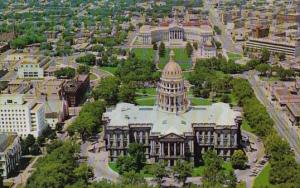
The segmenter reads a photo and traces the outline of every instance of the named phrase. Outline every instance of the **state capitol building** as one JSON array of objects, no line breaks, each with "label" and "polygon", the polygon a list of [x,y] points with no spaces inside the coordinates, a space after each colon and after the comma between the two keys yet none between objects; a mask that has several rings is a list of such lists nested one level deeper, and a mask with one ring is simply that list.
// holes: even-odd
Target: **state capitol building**
[{"label": "state capitol building", "polygon": [[160,160],[166,160],[170,166],[174,166],[176,159],[183,159],[191,161],[197,164],[201,161],[203,153],[209,149],[213,149],[221,156],[225,159],[229,158],[239,146],[241,135],[240,131],[241,117],[240,113],[230,108],[229,104],[223,103],[215,103],[209,106],[191,106],[188,97],[189,83],[184,80],[181,68],[174,60],[174,52],[171,51],[169,61],[164,68],[159,82],[157,88],[157,101],[155,106],[137,106],[133,104],[125,103],[119,103],[114,109],[110,110],[103,114],[106,149],[109,153],[109,157],[111,161],[115,161],[120,155],[126,155],[129,143],[135,142],[144,144],[146,151],[146,157],[149,162],[156,162]]}]

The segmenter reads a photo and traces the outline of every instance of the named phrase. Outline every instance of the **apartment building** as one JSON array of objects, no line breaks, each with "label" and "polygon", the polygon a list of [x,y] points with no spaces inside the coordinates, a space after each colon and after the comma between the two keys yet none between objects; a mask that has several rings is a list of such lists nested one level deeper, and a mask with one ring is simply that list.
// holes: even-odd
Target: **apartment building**
[{"label": "apartment building", "polygon": [[16,168],[21,156],[21,150],[20,137],[16,134],[12,134],[0,133],[0,175],[5,179],[9,177],[10,173],[14,171]]},{"label": "apartment building", "polygon": [[31,134],[36,137],[42,134],[42,130],[46,127],[45,114],[45,108],[43,103],[40,103],[33,99],[24,99],[24,94],[2,94],[0,97],[0,132],[16,133],[22,137],[28,136],[26,135]]}]

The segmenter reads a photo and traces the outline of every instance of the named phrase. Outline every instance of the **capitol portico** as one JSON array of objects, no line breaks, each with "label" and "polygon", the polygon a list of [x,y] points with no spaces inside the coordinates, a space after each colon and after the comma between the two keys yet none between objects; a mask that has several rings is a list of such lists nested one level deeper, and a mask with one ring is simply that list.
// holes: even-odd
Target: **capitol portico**
[{"label": "capitol portico", "polygon": [[115,108],[108,110],[103,115],[103,119],[105,123],[104,129],[105,137],[106,149],[109,153],[109,157],[111,161],[115,161],[120,155],[127,155],[128,144],[136,142],[143,144],[146,150],[145,156],[149,162],[156,162],[160,160],[166,160],[170,166],[174,165],[176,160],[181,159],[192,161],[197,165],[202,159],[202,154],[209,149],[213,149],[221,156],[225,159],[229,158],[239,146],[241,137],[240,135],[241,113],[230,108],[229,104],[221,103],[216,103],[209,106],[191,106],[188,97],[189,83],[184,80],[181,68],[174,60],[174,53],[170,52],[170,60],[166,65],[162,73],[162,75],[157,87],[157,104],[154,106],[137,106],[133,104],[125,103],[119,103]]},{"label": "capitol portico", "polygon": [[204,43],[207,41],[211,41],[213,36],[213,30],[211,26],[207,23],[198,23],[190,22],[187,15],[183,23],[180,23],[175,14],[175,18],[170,23],[167,21],[161,23],[157,26],[143,25],[140,29],[137,38],[137,43],[144,45],[150,45],[155,42],[165,42],[170,45],[174,44],[175,45],[181,44],[182,45],[184,41],[196,42],[200,43]]}]

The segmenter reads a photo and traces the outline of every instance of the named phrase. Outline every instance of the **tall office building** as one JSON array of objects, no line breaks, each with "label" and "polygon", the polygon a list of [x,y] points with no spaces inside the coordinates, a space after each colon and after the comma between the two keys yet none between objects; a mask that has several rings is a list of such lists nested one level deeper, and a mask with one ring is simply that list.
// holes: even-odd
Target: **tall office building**
[{"label": "tall office building", "polygon": [[0,97],[0,132],[10,132],[17,133],[18,135],[23,137],[29,135],[27,134],[31,134],[36,137],[42,134],[42,130],[46,127],[45,114],[45,108],[43,103],[40,103],[35,100],[31,99],[26,101],[23,94],[2,94]]}]

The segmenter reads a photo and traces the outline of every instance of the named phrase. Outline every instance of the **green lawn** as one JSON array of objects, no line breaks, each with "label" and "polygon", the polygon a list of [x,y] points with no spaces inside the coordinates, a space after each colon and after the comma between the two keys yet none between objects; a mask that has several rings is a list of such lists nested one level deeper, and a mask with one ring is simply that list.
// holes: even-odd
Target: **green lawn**
[{"label": "green lawn", "polygon": [[212,104],[211,100],[207,99],[193,97],[189,100],[191,101],[191,105],[196,106],[207,105],[211,105]]},{"label": "green lawn", "polygon": [[237,188],[246,188],[246,183],[244,181],[240,182],[238,185],[237,183]]},{"label": "green lawn", "polygon": [[117,67],[100,67],[100,71],[101,70],[105,71],[110,72],[110,73],[115,75],[116,71],[117,71]]},{"label": "green lawn", "polygon": [[249,132],[253,133],[254,131],[254,129],[249,126],[248,122],[244,119],[241,126],[241,129],[246,131]]},{"label": "green lawn", "polygon": [[141,106],[154,106],[156,101],[156,97],[147,97],[143,98],[140,98],[136,99],[136,103]]},{"label": "green lawn", "polygon": [[275,76],[267,77],[259,76],[261,80],[265,81],[269,81],[274,82],[274,81],[278,81],[281,79],[277,76]]},{"label": "green lawn", "polygon": [[115,162],[109,162],[109,167],[114,171],[118,173],[118,169]]},{"label": "green lawn", "polygon": [[[190,58],[188,57],[186,52],[184,48],[175,48],[177,49],[172,49],[174,51],[175,55],[175,61],[181,66],[183,70],[188,70],[190,67]],[[137,58],[142,60],[153,61],[155,54],[154,55],[154,50],[151,48],[135,48],[131,51],[135,53]],[[165,56],[160,58],[159,68],[160,66],[161,70],[169,60],[169,53],[171,49],[167,49],[166,48],[166,52]]]},{"label": "green lawn", "polygon": [[132,49],[132,52],[134,52],[137,58],[143,60],[152,61],[154,57],[154,50],[151,48],[136,48]]},{"label": "green lawn", "polygon": [[[197,176],[203,176],[204,171],[205,167],[206,166],[201,166],[193,168],[192,176],[194,177]],[[230,162],[226,162],[223,164],[223,168],[227,171],[233,170],[232,165]]]},{"label": "green lawn", "polygon": [[97,76],[95,74],[91,73],[89,75],[90,80],[96,80],[97,78]]},{"label": "green lawn", "polygon": [[[151,173],[151,166],[153,165],[149,164],[145,164],[147,165],[144,167],[145,168],[141,170],[140,173],[143,177],[156,177],[152,174],[154,173]],[[115,162],[109,162],[109,167],[114,171],[118,173],[119,173],[119,171],[117,167]]]},{"label": "green lawn", "polygon": [[278,186],[271,185],[269,181],[269,177],[270,169],[271,168],[270,164],[267,164],[260,174],[256,177],[254,184],[254,188],[262,188],[266,187],[271,188],[275,188]]},{"label": "green lawn", "polygon": [[229,60],[237,61],[236,60],[242,59],[242,55],[235,53],[229,52],[227,53]]},{"label": "green lawn", "polygon": [[140,88],[142,89],[138,89],[136,93],[139,95],[142,94],[146,96],[151,95],[149,96],[153,95],[156,95],[157,94],[156,89],[157,88]]}]

